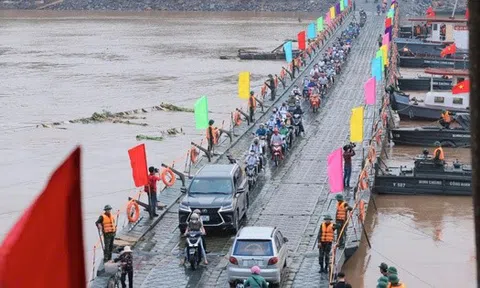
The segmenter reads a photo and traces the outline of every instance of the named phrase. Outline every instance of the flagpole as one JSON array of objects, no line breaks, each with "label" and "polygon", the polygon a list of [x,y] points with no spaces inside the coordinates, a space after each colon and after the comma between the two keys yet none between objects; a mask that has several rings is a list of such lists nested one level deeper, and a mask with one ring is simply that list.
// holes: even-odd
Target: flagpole
[{"label": "flagpole", "polygon": [[452,17],[452,20],[455,16],[455,13],[458,2],[458,0],[456,0],[454,6],[452,13],[451,19]]}]

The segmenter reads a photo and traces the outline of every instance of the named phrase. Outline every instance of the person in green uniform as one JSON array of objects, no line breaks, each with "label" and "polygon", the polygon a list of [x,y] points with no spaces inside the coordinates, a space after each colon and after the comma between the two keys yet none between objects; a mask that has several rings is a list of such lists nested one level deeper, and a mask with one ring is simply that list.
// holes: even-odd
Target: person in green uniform
[{"label": "person in green uniform", "polygon": [[116,228],[115,217],[111,213],[112,208],[109,204],[104,207],[104,214],[100,215],[98,219],[95,223],[99,231],[103,233],[104,243],[104,262],[107,262],[112,259],[112,254],[114,241],[116,233]]}]

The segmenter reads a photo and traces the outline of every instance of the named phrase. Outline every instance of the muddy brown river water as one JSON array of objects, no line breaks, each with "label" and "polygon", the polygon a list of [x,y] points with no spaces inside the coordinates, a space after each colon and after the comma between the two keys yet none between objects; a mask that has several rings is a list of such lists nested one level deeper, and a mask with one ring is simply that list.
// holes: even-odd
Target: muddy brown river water
[{"label": "muddy brown river water", "polygon": [[[137,122],[149,123],[147,127],[111,123],[95,124],[64,124],[62,129],[36,127],[41,123],[59,122],[84,117],[103,110],[115,112],[153,106],[165,102],[191,108],[199,96],[208,95],[212,119],[229,124],[230,111],[247,104],[236,97],[237,76],[240,71],[250,71],[256,92],[267,74],[279,72],[283,62],[261,61],[219,60],[220,55],[235,55],[239,48],[273,49],[286,39],[294,37],[299,30],[306,27],[307,21],[299,23],[297,14],[265,13],[117,13],[32,11],[0,11],[0,152],[0,191],[3,199],[0,203],[0,240],[22,212],[42,189],[49,174],[76,144],[83,145],[83,196],[85,235],[88,264],[97,237],[93,223],[105,204],[122,209],[128,197],[136,193],[131,176],[127,150],[138,143],[135,136],[139,134],[159,136],[169,128],[182,128],[183,134],[165,137],[162,142],[146,141],[148,164],[157,166],[177,160],[177,165],[183,165],[181,158],[187,150],[191,140],[201,140],[204,131],[195,130],[192,112],[153,112],[145,114]],[[366,223],[374,249],[363,246],[346,267],[351,282],[357,287],[375,287],[379,262],[396,265],[401,279],[410,287],[474,287],[474,257],[471,198],[425,197],[377,197],[378,214],[371,209]],[[404,164],[421,151],[416,148],[401,148],[393,147],[392,161]],[[465,161],[469,159],[468,150],[447,149],[446,154]],[[311,15],[300,15],[302,19],[309,19]]]}]

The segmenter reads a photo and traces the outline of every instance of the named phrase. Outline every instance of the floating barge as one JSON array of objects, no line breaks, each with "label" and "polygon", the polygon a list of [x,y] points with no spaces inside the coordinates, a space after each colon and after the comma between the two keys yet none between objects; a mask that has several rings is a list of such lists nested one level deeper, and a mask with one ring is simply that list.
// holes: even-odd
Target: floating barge
[{"label": "floating barge", "polygon": [[392,141],[397,145],[409,145],[426,147],[427,146],[434,146],[435,141],[439,141],[443,147],[470,147],[471,143],[470,126],[470,114],[458,114],[453,117],[455,121],[460,127],[455,128],[431,127],[396,128],[390,130],[392,134]]},{"label": "floating barge", "polygon": [[438,90],[451,90],[453,86],[452,85],[452,79],[439,76],[429,75],[423,71],[426,69],[407,68],[400,71],[401,76],[397,79],[399,88],[404,91],[427,91],[431,89]]},{"label": "floating barge", "polygon": [[444,69],[430,69],[425,69],[425,73],[431,75],[431,83],[430,92],[427,92],[423,100],[409,97],[411,95],[394,92],[390,94],[390,99],[392,108],[397,111],[401,118],[432,120],[438,120],[442,110],[449,110],[450,112],[461,113],[469,113],[469,93],[453,94],[449,91],[433,91],[433,79],[434,75],[440,75],[444,76],[448,75],[452,75],[452,85],[456,85],[459,81],[463,80],[469,76],[468,70]]},{"label": "floating barge", "polygon": [[436,57],[428,57],[406,56],[399,56],[399,67],[418,68],[428,68],[426,67],[434,68],[443,68],[464,69],[468,69],[470,66],[468,59],[452,59]]},{"label": "floating barge", "polygon": [[386,165],[382,162],[375,164],[375,177],[374,192],[378,194],[401,195],[440,195],[463,196],[472,196],[472,188],[471,184],[472,170],[470,165],[464,165],[457,162],[452,164],[451,166],[444,163],[437,163],[430,157],[425,154],[421,156],[417,156],[414,162],[414,166],[409,168],[405,166],[381,168],[380,164]]},{"label": "floating barge", "polygon": [[[285,60],[285,54],[283,50],[277,49],[270,52],[260,52],[250,51],[242,49],[238,49],[238,57],[242,60]],[[297,58],[300,53],[300,50],[293,50],[293,58]]]}]

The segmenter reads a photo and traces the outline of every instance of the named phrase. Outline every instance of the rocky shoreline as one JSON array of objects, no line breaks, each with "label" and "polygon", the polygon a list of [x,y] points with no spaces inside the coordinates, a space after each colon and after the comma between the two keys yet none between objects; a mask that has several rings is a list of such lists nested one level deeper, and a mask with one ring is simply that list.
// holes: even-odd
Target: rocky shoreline
[{"label": "rocky shoreline", "polygon": [[[138,11],[154,10],[163,11],[250,11],[283,12],[315,12],[322,11],[336,3],[336,0],[278,0],[276,1],[268,0],[183,0],[108,0],[64,0],[64,1],[46,8],[52,10],[91,10]],[[37,7],[34,0],[4,1],[0,0],[0,9],[34,9]],[[53,2],[52,0],[45,0],[44,5]]]}]

